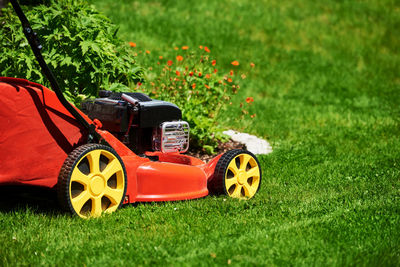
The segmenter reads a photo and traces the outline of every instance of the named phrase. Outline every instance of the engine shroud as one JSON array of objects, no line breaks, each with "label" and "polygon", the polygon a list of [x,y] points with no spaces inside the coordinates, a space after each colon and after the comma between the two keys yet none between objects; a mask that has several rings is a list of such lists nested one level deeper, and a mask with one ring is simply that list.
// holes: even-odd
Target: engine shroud
[{"label": "engine shroud", "polygon": [[[154,143],[160,128],[164,122],[179,122],[182,118],[182,112],[176,105],[169,102],[159,100],[155,100],[142,93],[123,93],[138,101],[133,105],[128,103],[122,99],[122,93],[112,93],[108,91],[100,91],[101,98],[93,99],[82,102],[80,109],[92,119],[97,119],[101,121],[104,129],[110,132],[116,136],[123,142],[133,151],[138,154],[142,154],[146,151],[154,151],[163,147]],[[181,146],[184,150],[183,152],[187,150],[186,146]],[[188,143],[188,133],[186,142]]]}]

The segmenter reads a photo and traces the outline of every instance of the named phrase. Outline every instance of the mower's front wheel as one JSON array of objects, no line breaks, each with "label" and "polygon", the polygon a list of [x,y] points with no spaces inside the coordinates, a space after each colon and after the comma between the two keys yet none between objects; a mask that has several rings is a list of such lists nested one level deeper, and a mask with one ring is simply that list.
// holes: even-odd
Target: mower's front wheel
[{"label": "mower's front wheel", "polygon": [[216,193],[223,194],[223,193],[233,198],[247,199],[253,197],[257,192],[261,183],[261,169],[258,160],[251,152],[239,149],[235,149],[227,152],[221,156],[217,163],[214,173],[214,175],[209,188]]},{"label": "mower's front wheel", "polygon": [[96,144],[86,144],[77,148],[70,153],[64,163],[59,174],[57,188],[60,204],[68,211],[83,218],[96,217],[100,216],[104,212],[113,212],[121,206],[126,192],[127,179],[125,167],[121,159],[114,149],[107,146]]}]

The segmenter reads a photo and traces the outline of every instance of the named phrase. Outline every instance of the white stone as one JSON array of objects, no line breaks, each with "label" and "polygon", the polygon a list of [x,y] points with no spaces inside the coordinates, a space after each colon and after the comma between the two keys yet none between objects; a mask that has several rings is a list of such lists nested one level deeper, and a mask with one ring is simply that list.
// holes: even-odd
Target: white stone
[{"label": "white stone", "polygon": [[241,143],[245,145],[248,151],[252,152],[254,154],[268,154],[272,152],[272,148],[271,146],[266,140],[259,138],[256,136],[245,133],[241,133],[233,130],[227,130],[229,131],[224,131],[223,133],[231,137],[231,139],[237,142]]}]

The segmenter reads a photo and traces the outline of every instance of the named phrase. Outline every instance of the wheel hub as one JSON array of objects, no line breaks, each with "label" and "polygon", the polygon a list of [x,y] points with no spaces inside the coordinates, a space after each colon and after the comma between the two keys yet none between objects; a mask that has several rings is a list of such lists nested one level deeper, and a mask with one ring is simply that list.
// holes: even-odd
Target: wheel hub
[{"label": "wheel hub", "polygon": [[91,179],[90,184],[90,191],[91,191],[93,195],[97,196],[101,194],[104,191],[105,187],[104,179],[102,177],[98,176],[95,176]]},{"label": "wheel hub", "polygon": [[245,171],[239,171],[238,176],[238,181],[240,185],[243,185],[246,181],[246,175]]}]

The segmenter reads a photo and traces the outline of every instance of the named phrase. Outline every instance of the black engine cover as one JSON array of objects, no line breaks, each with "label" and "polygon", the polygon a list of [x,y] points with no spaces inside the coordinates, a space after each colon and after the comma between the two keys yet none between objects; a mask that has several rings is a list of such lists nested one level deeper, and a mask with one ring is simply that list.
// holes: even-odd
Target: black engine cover
[{"label": "black engine cover", "polygon": [[177,106],[169,102],[158,100],[154,100],[142,93],[124,93],[139,101],[138,104],[134,107],[128,105],[121,97],[122,93],[113,93],[106,91],[102,91],[100,95],[105,97],[92,100],[84,101],[81,106],[81,110],[92,119],[99,119],[102,123],[104,129],[113,132],[126,132],[130,117],[133,113],[133,124],[140,128],[151,128],[158,127],[162,122],[180,120],[182,117],[182,112]]},{"label": "black engine cover", "polygon": [[142,102],[139,103],[140,108],[139,109],[139,126],[142,128],[154,127],[158,127],[162,122],[180,120],[182,116],[181,110],[175,105],[171,103],[163,101],[157,100],[152,100],[154,101]]}]

